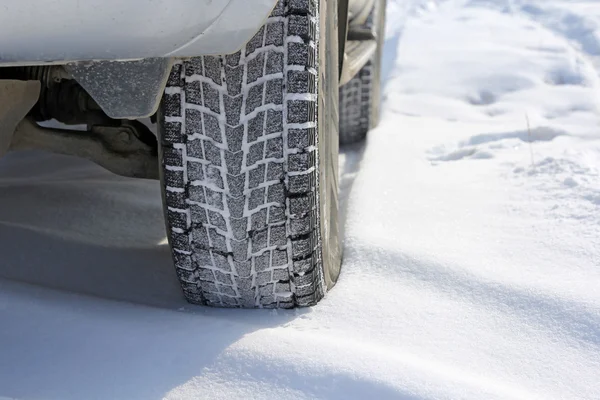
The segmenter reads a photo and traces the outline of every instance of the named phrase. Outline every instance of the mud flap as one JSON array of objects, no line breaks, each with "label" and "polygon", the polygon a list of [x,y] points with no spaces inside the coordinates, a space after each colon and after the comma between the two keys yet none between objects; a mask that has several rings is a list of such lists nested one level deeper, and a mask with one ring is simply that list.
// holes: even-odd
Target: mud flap
[{"label": "mud flap", "polygon": [[9,150],[16,127],[36,103],[39,97],[41,85],[39,81],[0,80],[0,158]]}]

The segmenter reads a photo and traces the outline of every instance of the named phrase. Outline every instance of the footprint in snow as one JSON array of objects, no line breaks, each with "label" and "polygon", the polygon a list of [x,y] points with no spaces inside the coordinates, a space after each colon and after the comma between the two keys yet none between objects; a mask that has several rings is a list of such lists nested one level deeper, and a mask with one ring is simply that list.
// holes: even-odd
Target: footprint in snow
[{"label": "footprint in snow", "polygon": [[531,166],[514,168],[511,180],[520,179],[522,183],[535,190],[540,197],[549,200],[548,204],[555,204],[548,209],[549,214],[559,218],[586,220],[590,222],[600,222],[598,211],[600,204],[600,173],[596,167],[586,164],[585,157],[580,154],[566,154],[560,157],[547,157]]},{"label": "footprint in snow", "polygon": [[539,127],[529,130],[517,131],[501,133],[492,133],[475,135],[466,140],[460,142],[456,145],[446,146],[439,146],[430,150],[428,159],[434,163],[439,162],[457,161],[465,159],[489,159],[494,158],[496,153],[510,147],[514,147],[509,143],[513,143],[515,139],[524,143],[541,142],[551,141],[557,137],[568,134],[563,131],[547,127]]}]

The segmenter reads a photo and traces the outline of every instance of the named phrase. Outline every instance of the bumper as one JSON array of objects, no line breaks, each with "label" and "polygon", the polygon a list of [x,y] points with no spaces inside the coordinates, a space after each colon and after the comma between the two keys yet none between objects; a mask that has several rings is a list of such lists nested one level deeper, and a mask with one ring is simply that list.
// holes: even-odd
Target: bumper
[{"label": "bumper", "polygon": [[187,57],[214,54],[227,54],[237,51],[261,27],[277,0],[60,0],[5,1],[0,16],[0,65],[55,63],[90,60],[126,60],[157,57]]}]

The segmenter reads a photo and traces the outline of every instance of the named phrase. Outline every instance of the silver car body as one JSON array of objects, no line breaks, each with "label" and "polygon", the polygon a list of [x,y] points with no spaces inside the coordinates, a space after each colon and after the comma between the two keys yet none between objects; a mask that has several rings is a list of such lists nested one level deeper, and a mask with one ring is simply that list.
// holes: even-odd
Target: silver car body
[{"label": "silver car body", "polygon": [[[233,54],[242,47],[262,26],[278,0],[10,0],[2,1],[0,16],[0,67],[62,64],[66,72],[79,83],[110,117],[120,119],[133,119],[151,116],[157,109],[174,59],[207,55]],[[340,4],[346,3],[350,21],[360,26],[367,17],[373,0],[340,0]]]},{"label": "silver car body", "polygon": [[235,52],[247,42],[263,23],[276,3],[276,0],[36,0],[14,1],[2,1],[2,10],[0,14],[0,66],[54,63],[62,64],[73,61],[106,60],[127,60],[160,57],[186,57],[213,54],[225,54]]}]

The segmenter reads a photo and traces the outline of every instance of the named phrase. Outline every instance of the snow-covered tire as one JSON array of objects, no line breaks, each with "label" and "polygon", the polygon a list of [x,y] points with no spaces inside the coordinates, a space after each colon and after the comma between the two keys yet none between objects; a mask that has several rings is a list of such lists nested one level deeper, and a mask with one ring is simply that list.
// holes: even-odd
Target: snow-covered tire
[{"label": "snow-covered tire", "polygon": [[337,28],[334,16],[338,1],[300,0],[280,0],[265,24],[241,51],[231,55],[198,57],[175,64],[169,78],[158,117],[162,165],[162,182],[168,235],[176,270],[186,298],[190,303],[227,307],[282,307],[309,306],[318,302],[336,281],[340,271],[341,251],[338,232],[337,195],[338,115]]},{"label": "snow-covered tire", "polygon": [[386,0],[376,0],[363,28],[373,30],[377,39],[377,49],[373,56],[353,78],[341,87],[339,91],[340,113],[340,144],[348,144],[364,140],[368,131],[378,125],[380,110],[380,85],[382,51],[385,33],[385,16]]}]

